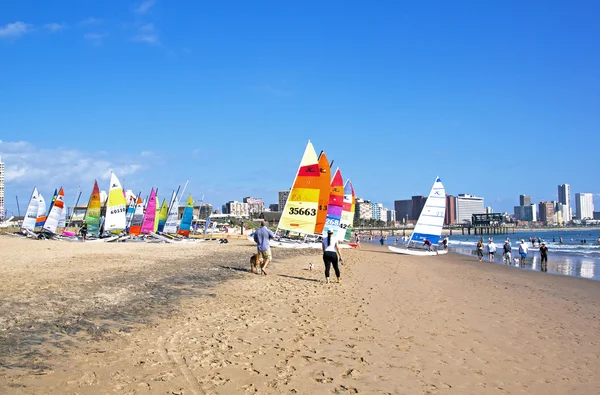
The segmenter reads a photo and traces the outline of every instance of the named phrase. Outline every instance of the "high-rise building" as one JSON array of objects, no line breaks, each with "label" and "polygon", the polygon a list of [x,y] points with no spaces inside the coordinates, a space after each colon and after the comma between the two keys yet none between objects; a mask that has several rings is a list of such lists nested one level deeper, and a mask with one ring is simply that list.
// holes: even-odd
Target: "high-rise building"
[{"label": "high-rise building", "polygon": [[391,209],[390,208],[387,212],[387,222],[392,225],[396,223],[396,211]]},{"label": "high-rise building", "polygon": [[473,214],[481,214],[485,213],[484,204],[484,198],[480,197],[473,196],[468,194],[459,194],[456,198],[456,220],[458,224],[463,224],[466,222],[471,222]]},{"label": "high-rise building", "polygon": [[394,206],[396,213],[396,217],[399,222],[404,222],[409,221],[413,219],[412,210],[412,200],[397,200],[394,202]]},{"label": "high-rise building", "polygon": [[285,190],[283,191],[279,191],[278,194],[278,211],[283,211],[288,198],[290,193],[290,190]]},{"label": "high-rise building", "polygon": [[5,167],[3,162],[1,160],[1,156],[0,158],[0,221],[4,220],[5,215],[4,196],[4,189]]},{"label": "high-rise building", "polygon": [[593,194],[589,193],[575,193],[576,213],[576,218],[579,220],[588,219],[592,219],[594,210],[593,198]]},{"label": "high-rise building", "polygon": [[446,195],[446,208],[444,224],[446,225],[455,224],[456,222],[456,197],[455,197],[451,195]]},{"label": "high-rise building", "polygon": [[387,217],[388,209],[382,206],[379,211],[379,220],[385,222],[387,222]]},{"label": "high-rise building", "polygon": [[369,201],[365,201],[362,199],[356,198],[355,215],[355,220],[363,219],[364,220],[373,219],[373,209],[372,205],[374,205]]},{"label": "high-rise building", "polygon": [[258,214],[263,212],[265,207],[264,202],[262,198],[244,197],[243,200],[244,203],[248,203],[249,211],[249,213],[253,213]]},{"label": "high-rise building", "polygon": [[567,215],[566,219],[563,215],[563,220],[568,223],[571,219],[572,215],[572,207],[570,197],[570,184],[560,184],[558,187],[558,202],[566,206],[563,211]]},{"label": "high-rise building", "polygon": [[279,204],[270,204],[269,207],[270,211],[273,212],[278,212],[279,210]]},{"label": "high-rise building", "polygon": [[519,205],[522,206],[530,206],[531,204],[531,197],[526,195],[520,195],[519,198]]},{"label": "high-rise building", "polygon": [[542,222],[546,225],[552,225],[555,223],[554,220],[554,204],[551,202],[540,202],[538,206],[539,208],[539,212],[540,222]]},{"label": "high-rise building", "polygon": [[418,220],[419,217],[424,207],[427,200],[427,198],[423,196],[412,196],[412,212],[413,220]]},{"label": "high-rise building", "polygon": [[213,212],[213,206],[210,204],[206,203],[201,205],[200,206],[198,212],[199,219],[205,219],[209,217]]}]

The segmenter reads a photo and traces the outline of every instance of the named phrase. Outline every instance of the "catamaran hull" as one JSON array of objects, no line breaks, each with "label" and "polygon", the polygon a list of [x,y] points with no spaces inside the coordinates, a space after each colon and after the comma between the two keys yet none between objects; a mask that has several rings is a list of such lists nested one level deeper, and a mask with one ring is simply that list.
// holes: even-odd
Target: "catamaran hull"
[{"label": "catamaran hull", "polygon": [[400,248],[389,246],[388,245],[389,250],[390,250],[395,253],[408,255],[421,256],[434,256],[438,255],[447,254],[448,250],[444,250],[444,249],[436,251],[415,250],[413,249]]}]

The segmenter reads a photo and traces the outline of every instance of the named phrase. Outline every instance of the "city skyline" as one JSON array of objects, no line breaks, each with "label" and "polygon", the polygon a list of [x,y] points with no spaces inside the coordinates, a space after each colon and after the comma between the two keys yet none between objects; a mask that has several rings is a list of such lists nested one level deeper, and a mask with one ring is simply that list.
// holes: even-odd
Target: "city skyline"
[{"label": "city skyline", "polygon": [[[600,4],[588,3],[584,13],[578,4],[505,2],[445,3],[352,2],[246,3],[235,5],[186,1],[177,2],[128,0],[41,2],[26,0],[0,4],[0,57],[11,60],[0,64],[4,93],[0,99],[0,152],[6,165],[6,209],[16,211],[15,195],[25,202],[35,185],[45,196],[63,185],[70,202],[79,186],[88,195],[95,178],[106,184],[109,170],[113,168],[127,189],[149,191],[154,185],[163,196],[190,179],[188,191],[220,208],[223,203],[248,196],[262,196],[267,204],[274,203],[278,191],[289,188],[305,145],[309,139],[352,180],[358,195],[391,208],[395,200],[426,194],[436,176],[440,176],[450,193],[480,196],[497,211],[511,212],[517,195],[527,193],[535,201],[558,201],[556,184],[570,183],[572,191],[593,193],[596,206],[600,206],[600,192],[593,176],[600,171],[594,150],[599,146],[600,56],[594,50],[600,27],[596,20]],[[540,141],[562,142],[540,153]]]}]

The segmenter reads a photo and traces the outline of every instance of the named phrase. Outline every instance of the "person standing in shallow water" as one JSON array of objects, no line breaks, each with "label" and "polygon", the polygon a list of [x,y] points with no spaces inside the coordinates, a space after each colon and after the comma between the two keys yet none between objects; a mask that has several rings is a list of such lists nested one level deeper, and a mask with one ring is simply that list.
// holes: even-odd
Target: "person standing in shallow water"
[{"label": "person standing in shallow water", "polygon": [[548,249],[543,241],[541,244],[540,251],[541,261],[540,270],[543,272],[547,272],[547,271]]},{"label": "person standing in shallow water", "polygon": [[480,239],[477,244],[477,255],[478,257],[480,262],[482,261],[483,257],[483,252],[484,248],[482,240]]},{"label": "person standing in shallow water", "polygon": [[334,233],[330,230],[328,230],[326,238],[323,238],[322,245],[323,255],[323,259],[325,267],[325,271],[326,283],[330,283],[330,267],[333,266],[337,278],[337,282],[341,284],[341,276],[338,264],[338,256],[339,258],[339,262],[343,264],[343,260],[336,240],[332,240],[332,235]]}]

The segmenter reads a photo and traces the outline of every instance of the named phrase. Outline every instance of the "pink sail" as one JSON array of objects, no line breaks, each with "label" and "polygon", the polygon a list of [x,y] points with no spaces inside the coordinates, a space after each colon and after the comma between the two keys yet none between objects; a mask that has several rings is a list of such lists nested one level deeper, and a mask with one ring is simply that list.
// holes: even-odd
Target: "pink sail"
[{"label": "pink sail", "polygon": [[154,232],[154,225],[156,213],[156,208],[157,202],[155,190],[152,188],[148,203],[145,212],[142,225],[141,232],[143,234],[148,234]]}]

